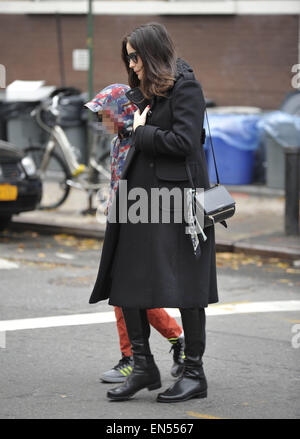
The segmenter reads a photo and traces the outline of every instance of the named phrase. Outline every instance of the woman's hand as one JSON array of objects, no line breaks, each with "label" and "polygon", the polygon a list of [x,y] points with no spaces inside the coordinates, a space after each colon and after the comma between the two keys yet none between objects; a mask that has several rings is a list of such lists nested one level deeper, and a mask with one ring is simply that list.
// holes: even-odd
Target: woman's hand
[{"label": "woman's hand", "polygon": [[139,125],[144,126],[146,122],[146,120],[147,114],[150,108],[150,106],[148,105],[141,114],[139,108],[134,114],[133,130],[134,132]]}]

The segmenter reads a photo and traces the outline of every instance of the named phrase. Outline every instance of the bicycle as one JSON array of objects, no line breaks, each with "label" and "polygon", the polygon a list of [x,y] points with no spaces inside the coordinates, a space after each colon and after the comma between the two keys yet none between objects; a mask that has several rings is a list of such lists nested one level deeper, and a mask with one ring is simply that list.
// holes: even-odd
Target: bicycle
[{"label": "bicycle", "polygon": [[[63,128],[58,124],[59,108],[59,100],[67,95],[63,91],[57,90],[52,93],[48,99],[44,101],[31,111],[30,115],[35,118],[39,126],[50,135],[44,147],[40,145],[27,147],[24,151],[31,156],[34,161],[43,185],[43,194],[38,209],[54,209],[62,205],[66,200],[72,187],[78,189],[86,191],[89,197],[89,207],[86,212],[94,211],[91,206],[93,194],[98,191],[103,203],[107,195],[110,178],[110,149],[107,137],[103,135],[103,128],[99,120],[94,120],[89,122],[89,127],[92,132],[92,143],[87,166],[79,162],[77,156],[75,147],[71,144]],[[42,115],[48,112],[54,120],[51,127],[44,121]],[[98,158],[96,153],[100,148],[100,154]],[[104,194],[100,195],[101,189]]]}]

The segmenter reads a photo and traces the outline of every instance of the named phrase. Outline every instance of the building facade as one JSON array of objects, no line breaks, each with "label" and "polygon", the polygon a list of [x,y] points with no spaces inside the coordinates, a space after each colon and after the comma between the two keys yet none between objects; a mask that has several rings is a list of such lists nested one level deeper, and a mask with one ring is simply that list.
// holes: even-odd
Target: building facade
[{"label": "building facade", "polygon": [[[286,94],[293,90],[292,83],[292,67],[299,63],[299,12],[296,6],[299,2],[255,1],[248,0],[241,2],[230,1],[174,2],[128,2],[124,0],[120,2],[102,2],[94,1],[94,64],[93,71],[95,92],[111,83],[118,82],[126,83],[127,77],[120,55],[122,37],[140,24],[153,21],[163,23],[167,28],[175,43],[178,55],[190,63],[203,87],[206,97],[215,101],[217,105],[237,105],[256,106],[265,109],[275,109],[279,107]],[[87,1],[72,1],[50,2],[44,1],[0,2],[0,63],[6,67],[6,85],[17,79],[28,80],[45,80],[47,85],[62,85],[62,71],[64,71],[65,85],[79,87],[84,92],[88,87],[88,73],[74,68],[74,50],[87,48]],[[142,3],[152,5],[151,13],[143,14]],[[187,8],[184,15],[179,7],[183,2]],[[159,9],[161,3],[165,8],[168,3],[173,10]],[[199,4],[204,8],[202,12],[198,10]],[[255,3],[256,9],[249,8]],[[74,12],[69,8],[73,5]],[[43,9],[47,4],[48,10]],[[249,7],[245,9],[247,2]]]}]

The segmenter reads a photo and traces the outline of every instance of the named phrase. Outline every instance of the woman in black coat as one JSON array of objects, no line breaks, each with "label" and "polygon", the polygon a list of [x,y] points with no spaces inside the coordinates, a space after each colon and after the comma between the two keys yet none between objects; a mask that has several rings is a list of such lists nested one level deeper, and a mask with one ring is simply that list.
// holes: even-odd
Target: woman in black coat
[{"label": "woman in black coat", "polygon": [[[138,87],[142,90],[144,104],[149,104],[142,113],[138,110],[135,114],[134,124],[133,145],[128,153],[116,196],[109,216],[98,275],[90,300],[93,303],[109,298],[109,304],[122,307],[133,352],[134,370],[123,385],[108,392],[107,396],[114,400],[128,400],[139,390],[146,387],[151,390],[161,387],[160,375],[151,353],[148,341],[150,332],[145,309],[150,308],[175,307],[180,309],[186,342],[184,372],[171,388],[158,395],[157,402],[177,402],[207,395],[207,384],[202,365],[202,358],[205,347],[205,306],[218,301],[214,226],[204,230],[208,240],[200,243],[200,254],[195,255],[191,237],[188,233],[184,215],[184,188],[190,188],[192,183],[198,188],[209,188],[209,182],[202,140],[202,134],[205,103],[201,87],[189,65],[176,57],[173,44],[165,28],[161,24],[152,23],[138,27],[123,40],[122,53],[129,77],[129,85],[133,88]],[[155,197],[162,188],[175,194],[174,198]],[[188,180],[187,166],[193,181]]]}]

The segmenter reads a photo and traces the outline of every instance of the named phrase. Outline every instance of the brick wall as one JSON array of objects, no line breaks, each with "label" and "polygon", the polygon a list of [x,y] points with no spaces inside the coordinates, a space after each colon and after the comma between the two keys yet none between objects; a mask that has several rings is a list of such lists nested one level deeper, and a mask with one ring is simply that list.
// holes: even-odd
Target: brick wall
[{"label": "brick wall", "polygon": [[[127,78],[120,57],[120,43],[122,36],[139,24],[151,21],[157,21],[166,25],[176,45],[178,53],[192,65],[198,78],[202,84],[207,98],[213,99],[220,105],[249,105],[258,106],[266,109],[278,107],[286,93],[291,90],[291,66],[298,63],[298,16],[269,16],[167,16],[163,17],[147,16],[94,16],[94,87],[96,91],[113,82],[126,82]],[[7,85],[15,79],[32,80],[45,79],[48,85],[60,85],[60,75],[57,44],[55,15],[0,15],[0,64],[5,64],[7,75]],[[85,16],[71,15],[62,15],[61,19],[66,78],[67,85],[76,86],[83,90],[87,90],[87,72],[72,71],[72,49],[86,47],[87,20]]]}]

